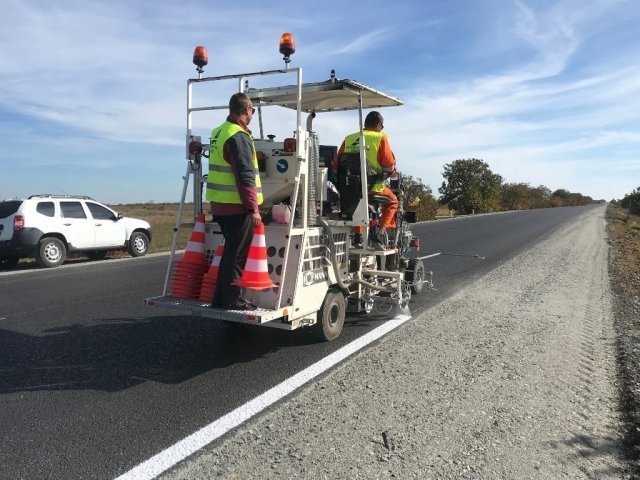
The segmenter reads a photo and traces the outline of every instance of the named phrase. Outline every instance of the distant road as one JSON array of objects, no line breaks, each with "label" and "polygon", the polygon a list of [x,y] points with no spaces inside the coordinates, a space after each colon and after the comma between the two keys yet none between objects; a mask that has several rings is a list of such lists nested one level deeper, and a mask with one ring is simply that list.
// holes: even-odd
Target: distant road
[{"label": "distant road", "polygon": [[[54,269],[0,273],[0,424],[1,451],[0,478],[112,478],[124,472],[381,324],[360,318],[347,324],[340,338],[332,343],[315,343],[304,329],[290,332],[258,327],[238,336],[216,321],[188,317],[143,306],[143,299],[161,294],[168,256],[156,255],[147,257],[64,266]],[[411,310],[416,313],[444,300],[460,286],[467,285],[520,251],[543,238],[589,207],[562,208],[484,215],[415,224],[423,251],[448,253],[428,262],[437,290],[412,299]],[[473,258],[474,253],[487,259]]]}]

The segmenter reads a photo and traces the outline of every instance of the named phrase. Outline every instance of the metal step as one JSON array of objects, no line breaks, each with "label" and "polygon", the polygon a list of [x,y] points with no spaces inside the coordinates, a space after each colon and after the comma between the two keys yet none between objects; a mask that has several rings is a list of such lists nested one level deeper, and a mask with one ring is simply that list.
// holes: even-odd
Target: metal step
[{"label": "metal step", "polygon": [[[168,296],[159,296],[145,299],[145,305],[154,307],[177,310],[189,315],[191,315],[250,324],[262,324],[276,320],[281,320],[283,324],[287,324],[289,314],[287,308],[273,310],[263,309],[259,308],[255,310],[229,310],[218,308],[212,308],[209,303],[193,299],[187,299]],[[288,328],[284,326],[282,328]]]}]

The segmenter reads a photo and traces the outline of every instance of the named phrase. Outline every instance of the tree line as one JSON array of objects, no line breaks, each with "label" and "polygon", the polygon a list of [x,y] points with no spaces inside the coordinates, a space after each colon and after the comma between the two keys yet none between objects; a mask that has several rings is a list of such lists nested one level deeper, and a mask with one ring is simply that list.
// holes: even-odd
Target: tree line
[{"label": "tree line", "polygon": [[612,203],[617,204],[624,208],[628,209],[630,213],[640,214],[640,186],[639,186],[630,193],[625,195],[619,202],[614,200]]},{"label": "tree line", "polygon": [[[438,190],[440,197],[436,200],[430,187],[423,184],[421,179],[408,176],[403,177],[404,189],[407,194],[407,204],[410,209],[416,211],[418,220],[426,220],[435,218],[439,207],[446,205],[457,214],[467,214],[496,212],[500,211],[585,205],[606,202],[602,200],[594,201],[591,197],[561,189],[553,191],[543,185],[532,187],[527,183],[505,183],[502,176],[492,172],[487,163],[480,159],[472,158],[470,159],[460,159],[445,165],[443,174],[444,180]],[[640,190],[638,196],[640,200]]]}]

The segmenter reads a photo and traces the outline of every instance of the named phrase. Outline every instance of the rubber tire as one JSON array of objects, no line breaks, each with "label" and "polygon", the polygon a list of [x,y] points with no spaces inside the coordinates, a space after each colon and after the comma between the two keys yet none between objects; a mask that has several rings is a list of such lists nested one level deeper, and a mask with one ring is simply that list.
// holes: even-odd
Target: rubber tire
[{"label": "rubber tire", "polygon": [[63,241],[55,237],[45,237],[39,241],[36,253],[36,261],[39,266],[47,268],[54,268],[63,264],[67,255],[66,247]]},{"label": "rubber tire", "polygon": [[317,322],[314,326],[314,333],[317,338],[324,341],[330,341],[336,339],[340,334],[344,325],[346,310],[346,304],[344,296],[341,292],[335,289],[329,289],[326,295],[320,310],[317,313]]},{"label": "rubber tire", "polygon": [[15,268],[19,262],[20,258],[21,257],[13,256],[10,256],[6,257],[0,258],[0,269],[5,269],[7,270]]},{"label": "rubber tire", "polygon": [[108,252],[105,250],[98,250],[96,251],[90,251],[86,253],[86,254],[89,259],[89,260],[96,261],[104,260],[105,259]]},{"label": "rubber tire", "polygon": [[411,286],[411,290],[413,294],[419,294],[423,291],[424,283],[420,282],[423,282],[425,278],[425,269],[423,261],[420,259],[413,259],[408,261],[407,271],[406,269],[405,278],[408,283],[412,283],[417,280],[419,283]]},{"label": "rubber tire", "polygon": [[141,232],[134,232],[131,236],[128,247],[128,253],[133,257],[137,257],[144,256],[148,252],[149,242],[149,238],[145,233]]}]

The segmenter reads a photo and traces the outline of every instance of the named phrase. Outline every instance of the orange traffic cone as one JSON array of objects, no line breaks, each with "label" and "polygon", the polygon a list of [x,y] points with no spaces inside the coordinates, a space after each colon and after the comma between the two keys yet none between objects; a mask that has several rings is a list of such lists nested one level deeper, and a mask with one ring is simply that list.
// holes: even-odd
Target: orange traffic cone
[{"label": "orange traffic cone", "polygon": [[209,266],[205,254],[205,217],[204,213],[200,213],[197,218],[195,225],[187,245],[185,252],[176,265],[171,296],[182,298],[189,298],[198,299],[202,278]]},{"label": "orange traffic cone", "polygon": [[202,301],[211,302],[216,285],[219,267],[224,248],[224,238],[221,243],[217,247],[210,266],[208,270],[203,277],[200,289],[199,299]]},{"label": "orange traffic cone", "polygon": [[271,280],[268,273],[268,267],[264,224],[260,223],[255,229],[244,270],[241,278],[232,283],[238,286],[256,290],[261,290],[277,286]]}]

